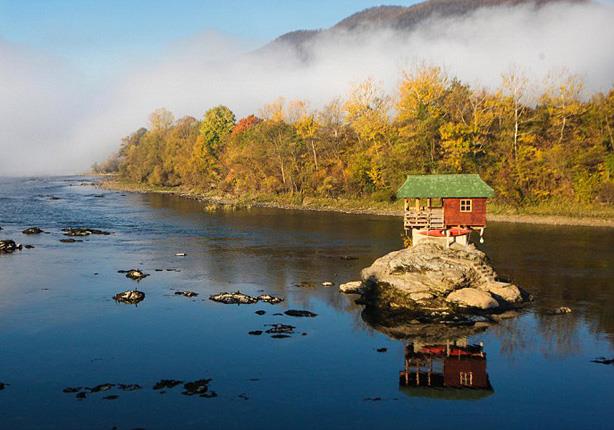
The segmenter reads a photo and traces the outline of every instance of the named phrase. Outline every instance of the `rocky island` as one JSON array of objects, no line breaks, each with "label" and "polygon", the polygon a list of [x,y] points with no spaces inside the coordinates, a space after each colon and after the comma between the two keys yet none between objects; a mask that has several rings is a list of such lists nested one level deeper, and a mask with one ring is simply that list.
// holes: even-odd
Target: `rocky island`
[{"label": "rocky island", "polygon": [[502,281],[488,262],[487,255],[471,244],[465,245],[454,243],[447,247],[436,239],[426,239],[411,247],[392,252],[378,259],[370,266],[361,271],[362,280],[340,285],[341,292],[361,294],[360,303],[366,305],[363,317],[375,326],[394,327],[400,332],[414,333],[424,329],[424,324],[436,324],[445,327],[481,327],[489,325],[506,316],[529,300],[530,296],[514,284]]}]

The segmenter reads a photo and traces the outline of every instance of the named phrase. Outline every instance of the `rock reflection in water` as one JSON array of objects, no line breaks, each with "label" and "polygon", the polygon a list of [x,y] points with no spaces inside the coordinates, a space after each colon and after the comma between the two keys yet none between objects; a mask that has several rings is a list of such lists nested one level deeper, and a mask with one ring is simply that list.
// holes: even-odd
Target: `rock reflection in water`
[{"label": "rock reflection in water", "polygon": [[483,350],[483,345],[469,345],[466,337],[455,340],[449,340],[439,343],[428,343],[416,340],[407,344],[405,348],[404,368],[400,373],[400,390],[410,396],[430,397],[447,400],[477,400],[491,395],[494,391],[491,385],[487,371],[486,354]]}]

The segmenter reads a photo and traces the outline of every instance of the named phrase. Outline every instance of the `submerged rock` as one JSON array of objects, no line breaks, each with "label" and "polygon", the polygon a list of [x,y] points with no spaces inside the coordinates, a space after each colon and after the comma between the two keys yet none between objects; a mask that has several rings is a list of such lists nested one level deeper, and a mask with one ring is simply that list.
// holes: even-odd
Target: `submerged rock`
[{"label": "submerged rock", "polygon": [[266,330],[266,333],[275,335],[280,334],[284,334],[288,335],[290,334],[294,334],[294,329],[297,328],[291,325],[281,324],[270,324],[270,329]]},{"label": "submerged rock", "polygon": [[305,310],[292,310],[292,309],[284,312],[286,315],[296,317],[316,317],[317,315],[318,314]]},{"label": "submerged rock", "polygon": [[84,228],[78,227],[80,228],[66,228],[62,230],[66,236],[79,236],[100,235],[109,235],[112,233],[105,231],[96,229],[88,228]]},{"label": "submerged rock", "polygon": [[[139,384],[123,384],[103,383],[105,384],[100,384],[93,387],[67,387],[63,389],[63,393],[72,394],[76,394],[76,398],[79,400],[83,400],[87,398],[88,394],[106,393],[115,388],[116,389],[126,392],[136,391],[142,388]],[[109,394],[101,399],[106,400],[114,400],[120,397],[116,394]]]},{"label": "submerged rock", "polygon": [[89,390],[91,393],[95,393],[107,391],[114,387],[115,385],[116,384],[106,383],[105,384],[101,384],[94,387]]},{"label": "submerged rock", "polygon": [[247,295],[238,291],[234,293],[225,292],[209,296],[209,299],[216,302],[227,304],[253,304],[258,302],[258,298]]},{"label": "submerged rock", "polygon": [[265,294],[255,297],[236,291],[238,292],[232,293],[224,292],[210,296],[209,299],[213,301],[222,303],[227,304],[254,304],[260,302],[264,302],[272,304],[276,304],[280,303],[285,299]]},{"label": "submerged rock", "polygon": [[198,293],[191,291],[177,291],[173,294],[177,295],[181,295],[189,298],[198,296]]},{"label": "submerged rock", "polygon": [[208,386],[212,379],[201,379],[195,381],[184,383],[184,390],[182,393],[183,395],[190,396],[198,395],[200,397],[206,397],[209,398],[218,396],[214,391],[209,391],[209,386]]},{"label": "submerged rock", "polygon": [[561,307],[549,310],[544,313],[547,315],[562,315],[572,313],[572,309],[568,307],[563,306]]},{"label": "submerged rock", "polygon": [[70,243],[83,242],[82,240],[78,240],[71,238],[69,239],[60,239],[59,241],[62,243]]},{"label": "submerged rock", "polygon": [[123,271],[119,271],[119,273],[125,273],[125,276],[130,279],[138,281],[139,281],[144,278],[150,275],[145,273],[139,269],[130,269],[132,270]]},{"label": "submerged rock", "polygon": [[302,281],[293,285],[298,288],[315,288],[316,286],[316,284],[312,282],[306,281]]},{"label": "submerged rock", "polygon": [[146,294],[137,290],[129,290],[117,294],[112,298],[117,302],[129,304],[137,304],[144,300]]},{"label": "submerged rock", "polygon": [[17,250],[21,250],[22,249],[22,245],[17,243],[12,240],[0,240],[0,254],[8,254],[12,253]]},{"label": "submerged rock", "polygon": [[142,387],[138,384],[117,384],[117,388],[123,391],[127,391],[127,392],[140,390]]},{"label": "submerged rock", "polygon": [[30,235],[34,235],[43,233],[44,231],[38,227],[31,227],[22,231],[23,234]]},{"label": "submerged rock", "polygon": [[283,298],[279,297],[272,296],[267,294],[264,294],[257,297],[258,300],[264,302],[271,304],[277,304],[283,302],[284,300]]},{"label": "submerged rock", "polygon": [[180,380],[167,379],[163,379],[159,381],[153,386],[153,390],[171,389],[178,385],[182,384],[184,382]]},{"label": "submerged rock", "polygon": [[76,393],[80,391],[81,391],[82,387],[67,387],[63,389],[64,394],[65,393]]}]

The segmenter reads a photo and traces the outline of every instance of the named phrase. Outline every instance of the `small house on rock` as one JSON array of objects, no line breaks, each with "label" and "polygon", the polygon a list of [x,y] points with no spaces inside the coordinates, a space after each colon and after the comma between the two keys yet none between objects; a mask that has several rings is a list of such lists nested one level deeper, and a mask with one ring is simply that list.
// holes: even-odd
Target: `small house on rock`
[{"label": "small house on rock", "polygon": [[425,237],[440,237],[448,245],[454,241],[466,245],[472,231],[479,230],[481,238],[486,224],[486,200],[494,195],[494,190],[489,186],[476,174],[446,174],[444,175],[420,175],[408,176],[406,181],[397,192],[397,197],[404,200],[404,228],[407,235],[412,238],[413,245]]}]

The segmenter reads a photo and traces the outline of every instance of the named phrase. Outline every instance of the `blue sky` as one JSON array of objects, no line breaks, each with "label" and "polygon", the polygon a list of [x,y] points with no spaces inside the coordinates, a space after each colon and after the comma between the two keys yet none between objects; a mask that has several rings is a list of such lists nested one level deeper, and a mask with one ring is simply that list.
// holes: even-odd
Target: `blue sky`
[{"label": "blue sky", "polygon": [[[380,0],[216,0],[104,0],[0,0],[0,38],[62,57],[73,63],[87,68],[103,62],[117,64],[132,59],[138,61],[139,57],[155,55],[179,40],[192,37],[208,30],[214,30],[259,44],[291,30],[328,27],[345,17],[360,10],[387,2]],[[396,4],[413,5],[414,0],[399,0]]]}]

